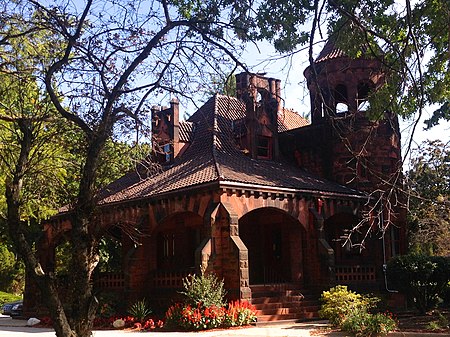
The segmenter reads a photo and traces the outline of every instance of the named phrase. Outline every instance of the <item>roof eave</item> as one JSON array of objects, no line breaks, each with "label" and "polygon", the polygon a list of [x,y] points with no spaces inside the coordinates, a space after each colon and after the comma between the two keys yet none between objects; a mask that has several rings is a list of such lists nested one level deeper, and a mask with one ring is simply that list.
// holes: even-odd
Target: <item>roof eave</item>
[{"label": "roof eave", "polygon": [[271,193],[276,192],[282,194],[308,194],[313,196],[324,197],[334,197],[350,199],[354,199],[367,200],[370,196],[353,191],[350,193],[344,193],[324,191],[319,190],[307,189],[291,188],[275,186],[271,186],[256,184],[246,183],[231,181],[224,180],[220,182],[220,188],[225,189],[243,189],[256,190],[262,192],[269,192]]}]

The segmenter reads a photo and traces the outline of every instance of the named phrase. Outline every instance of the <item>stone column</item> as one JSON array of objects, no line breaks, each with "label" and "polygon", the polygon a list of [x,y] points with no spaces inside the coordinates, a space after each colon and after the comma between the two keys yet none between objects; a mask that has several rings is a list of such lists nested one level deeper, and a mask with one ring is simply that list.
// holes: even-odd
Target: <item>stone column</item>
[{"label": "stone column", "polygon": [[220,260],[220,268],[228,294],[230,300],[242,299],[240,300],[251,300],[251,291],[249,285],[248,252],[247,248],[238,235],[238,216],[229,205],[225,205],[221,204],[216,213],[215,222],[213,229],[213,245],[212,252],[216,254],[217,260]]}]

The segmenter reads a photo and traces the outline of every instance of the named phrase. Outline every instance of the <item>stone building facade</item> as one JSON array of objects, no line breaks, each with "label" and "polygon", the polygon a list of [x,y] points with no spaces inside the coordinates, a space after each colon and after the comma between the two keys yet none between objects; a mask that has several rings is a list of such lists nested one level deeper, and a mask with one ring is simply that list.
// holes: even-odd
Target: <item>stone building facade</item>
[{"label": "stone building facade", "polygon": [[[388,258],[405,250],[405,212],[400,202],[394,202],[396,188],[401,184],[400,136],[397,118],[387,111],[382,116],[368,117],[364,107],[370,94],[384,84],[384,75],[381,62],[368,58],[350,59],[329,41],[313,66],[305,70],[311,97],[311,124],[293,111],[282,107],[280,81],[262,75],[243,73],[236,76],[237,89],[236,98],[216,94],[186,121],[179,121],[179,102],[173,99],[168,107],[152,107],[152,117],[154,157],[162,166],[162,170],[155,172],[139,167],[105,188],[101,193],[98,218],[105,230],[105,235],[114,239],[120,245],[121,267],[119,271],[96,274],[96,285],[99,290],[114,292],[128,303],[144,297],[162,305],[168,304],[182,285],[182,278],[203,269],[223,278],[229,299],[245,299],[259,305],[260,319],[303,318],[312,317],[317,309],[308,299],[316,299],[320,290],[339,283],[363,289],[382,290],[384,283],[383,266]],[[43,268],[54,268],[54,252],[64,233],[71,229],[67,211],[50,220],[46,225],[40,249]],[[263,306],[269,296],[276,297],[277,307]]]}]

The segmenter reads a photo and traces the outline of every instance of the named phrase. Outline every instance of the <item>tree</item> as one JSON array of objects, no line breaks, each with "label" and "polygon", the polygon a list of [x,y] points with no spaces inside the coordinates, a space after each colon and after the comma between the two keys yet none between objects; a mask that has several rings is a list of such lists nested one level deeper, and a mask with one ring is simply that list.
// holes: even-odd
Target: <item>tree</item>
[{"label": "tree", "polygon": [[[379,108],[379,113],[386,109],[403,114],[416,112],[420,113],[426,103],[448,101],[447,91],[432,92],[432,88],[439,80],[447,81],[445,57],[445,38],[437,39],[434,33],[442,31],[447,5],[438,1],[418,3],[413,7],[408,0],[402,13],[390,0],[336,1],[267,1],[257,5],[251,2],[227,0],[223,1],[166,0],[154,1],[98,1],[88,0],[83,3],[60,0],[49,3],[33,0],[24,0],[5,5],[5,13],[19,13],[28,26],[23,29],[23,35],[35,30],[48,32],[55,37],[61,49],[51,54],[55,56],[45,69],[43,80],[49,98],[58,114],[83,133],[82,161],[76,199],[71,210],[71,270],[76,271],[68,286],[72,290],[67,305],[69,317],[59,301],[48,275],[41,271],[40,266],[26,240],[16,242],[28,268],[46,296],[58,336],[89,336],[97,303],[92,294],[91,277],[98,260],[100,229],[94,220],[99,169],[108,139],[126,136],[130,130],[143,132],[149,99],[160,100],[165,98],[164,93],[171,93],[191,100],[195,93],[204,87],[211,74],[220,78],[238,65],[244,67],[239,60],[241,41],[270,39],[279,51],[294,51],[299,45],[310,44],[310,62],[313,62],[313,48],[322,23],[327,20],[329,33],[350,31],[354,34],[340,34],[339,45],[351,56],[361,54],[361,42],[376,57],[382,57],[391,74],[385,86],[371,98],[371,106]],[[13,210],[21,206],[13,201],[20,199],[20,187],[24,172],[19,170],[8,194],[11,200],[7,205]],[[10,226],[17,227],[13,234],[16,239],[25,237],[25,231],[17,222],[10,221]],[[425,73],[421,62],[423,53],[430,50],[432,54]],[[14,39],[17,34],[2,34],[4,41]],[[19,211],[10,212],[11,219],[18,219]],[[27,135],[27,125],[21,125],[21,132]],[[422,17],[430,19],[424,25],[419,24]],[[300,28],[306,22],[312,22],[310,28]],[[18,161],[20,170],[25,163]]]},{"label": "tree", "polygon": [[[57,336],[90,336],[97,304],[92,292],[91,277],[98,260],[101,229],[95,220],[96,194],[100,186],[99,175],[102,159],[111,139],[125,137],[130,127],[141,132],[148,109],[146,98],[166,90],[188,97],[197,90],[207,70],[219,74],[228,63],[239,63],[234,54],[238,45],[227,42],[227,34],[234,34],[243,28],[232,23],[240,21],[248,8],[242,8],[232,2],[218,4],[213,1],[203,3],[176,1],[171,2],[139,1],[87,1],[84,5],[62,1],[49,5],[31,0],[12,4],[6,9],[17,14],[38,31],[47,33],[58,43],[48,47],[53,58],[33,71],[46,70],[42,79],[47,93],[38,95],[37,103],[44,97],[63,119],[82,133],[81,166],[76,198],[71,209],[70,254],[69,271],[72,276],[68,281],[69,293],[64,307],[56,289],[54,275],[42,269],[34,253],[32,243],[28,239],[28,229],[21,220],[22,201],[26,181],[36,139],[41,139],[36,130],[47,132],[46,122],[56,116],[33,109],[30,118],[14,117],[20,136],[17,143],[20,147],[11,176],[6,182],[7,219],[11,237],[25,262],[28,272],[39,287],[53,320]],[[223,22],[220,13],[226,13],[228,19]],[[42,122],[43,128],[36,128],[34,122]],[[16,38],[8,35],[9,41]],[[64,129],[63,134],[72,132]]]},{"label": "tree", "polygon": [[428,254],[446,256],[450,254],[450,244],[449,240],[450,230],[450,154],[449,142],[445,144],[439,141],[427,141],[422,144],[411,160],[411,169],[407,172],[408,189],[410,196],[409,208],[411,239],[412,248]]},{"label": "tree", "polygon": [[[17,264],[11,250],[20,253],[30,274],[30,268],[36,267],[34,279],[40,287],[44,298],[49,301],[55,321],[67,320],[67,317],[58,317],[58,311],[63,307],[56,288],[56,280],[52,274],[43,272],[35,255],[34,247],[40,231],[39,224],[40,220],[56,213],[59,207],[73,200],[73,192],[80,186],[77,178],[85,159],[84,154],[87,144],[82,132],[59,116],[44,88],[41,79],[45,68],[58,57],[58,46],[61,41],[56,34],[35,25],[31,28],[32,20],[40,20],[42,13],[35,9],[30,13],[29,22],[23,19],[27,8],[21,8],[24,12],[12,13],[3,25],[3,39],[0,45],[0,168],[0,232],[6,243],[12,242],[12,247],[1,245],[3,257],[7,257],[2,275],[10,276],[16,272],[17,268],[8,267],[9,262]],[[110,139],[105,142],[105,150],[103,155],[107,157],[99,167],[98,172],[99,176],[98,183],[101,187],[112,181],[133,165],[132,157],[142,155],[140,146],[133,146]],[[59,335],[67,336],[72,335],[55,325]],[[10,5],[17,9],[16,3]],[[9,236],[4,229],[9,229]]]}]

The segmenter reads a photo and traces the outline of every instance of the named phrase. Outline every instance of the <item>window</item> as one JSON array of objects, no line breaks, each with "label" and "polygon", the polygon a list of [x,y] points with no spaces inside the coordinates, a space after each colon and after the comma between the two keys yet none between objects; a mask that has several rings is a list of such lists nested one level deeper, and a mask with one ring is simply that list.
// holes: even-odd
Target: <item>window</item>
[{"label": "window", "polygon": [[348,112],[348,97],[346,85],[340,84],[336,86],[333,94],[334,98],[335,106],[335,110],[336,114],[343,114],[347,112]]},{"label": "window", "polygon": [[171,145],[169,144],[165,144],[163,148],[163,152],[165,156],[165,162],[170,162],[171,160]]},{"label": "window", "polygon": [[359,177],[364,178],[368,178],[368,162],[367,158],[364,157],[360,157],[358,161],[358,173]]},{"label": "window", "polygon": [[396,256],[400,254],[400,232],[399,228],[393,225],[391,225],[391,255],[392,257]]},{"label": "window", "polygon": [[362,82],[364,83],[359,83],[357,89],[357,100],[358,110],[361,111],[368,111],[370,108],[370,104],[368,100],[369,95],[372,87],[374,85],[370,83],[366,83]]},{"label": "window", "polygon": [[272,140],[270,137],[262,136],[258,136],[257,141],[257,158],[260,159],[270,159],[272,154]]},{"label": "window", "polygon": [[175,234],[164,234],[159,237],[159,240],[161,240],[162,246],[162,251],[160,251],[160,257],[167,259],[175,256]]}]

